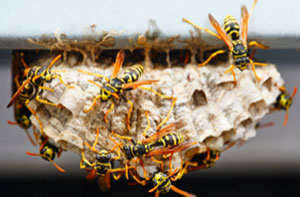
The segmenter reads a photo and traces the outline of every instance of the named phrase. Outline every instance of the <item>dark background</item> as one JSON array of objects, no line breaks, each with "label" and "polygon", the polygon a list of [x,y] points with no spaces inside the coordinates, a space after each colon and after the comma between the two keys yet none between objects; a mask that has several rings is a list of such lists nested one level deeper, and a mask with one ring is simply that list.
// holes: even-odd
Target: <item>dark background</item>
[{"label": "dark background", "polygon": [[[299,95],[296,95],[289,116],[289,121],[286,127],[282,126],[285,113],[281,112],[271,114],[264,118],[262,122],[275,121],[275,126],[257,131],[257,136],[251,139],[241,147],[235,147],[222,154],[220,159],[213,168],[192,173],[186,176],[181,180],[173,184],[179,188],[199,196],[279,196],[300,196],[300,145],[299,116],[300,102]],[[60,173],[49,163],[38,157],[31,157],[25,154],[25,151],[38,152],[38,148],[32,146],[21,129],[15,126],[11,126],[6,123],[7,120],[13,120],[13,113],[12,108],[6,110],[6,106],[10,99],[11,93],[11,51],[3,50],[0,53],[0,134],[0,188],[1,196],[18,196],[22,195],[39,196],[97,196],[154,196],[147,192],[152,186],[152,183],[144,187],[138,186],[128,186],[124,180],[112,183],[112,190],[106,193],[99,193],[96,182],[88,183],[85,179],[86,172],[79,169],[79,156],[70,152],[64,152],[56,162],[66,170],[65,174]],[[266,51],[258,51],[255,57],[260,60],[272,62],[277,65],[285,81],[287,90],[291,93],[294,86],[299,86],[300,82],[300,51],[292,50],[270,50]],[[167,196],[177,196],[177,193],[170,192]]]}]

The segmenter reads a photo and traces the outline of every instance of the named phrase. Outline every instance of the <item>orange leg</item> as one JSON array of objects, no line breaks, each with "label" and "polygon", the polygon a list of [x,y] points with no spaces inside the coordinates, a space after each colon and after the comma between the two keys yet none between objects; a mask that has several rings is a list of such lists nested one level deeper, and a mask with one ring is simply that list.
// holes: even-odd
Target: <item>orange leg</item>
[{"label": "orange leg", "polygon": [[92,110],[95,105],[96,105],[96,101],[101,98],[101,96],[97,96],[94,100],[92,105],[87,109],[84,109],[85,114],[86,113]]},{"label": "orange leg", "polygon": [[179,189],[173,185],[171,186],[171,190],[183,196],[188,197],[195,197],[195,195],[193,194],[191,194],[182,190]]},{"label": "orange leg", "polygon": [[225,73],[231,72],[233,76],[234,80],[234,85],[238,84],[237,83],[236,77],[234,71],[232,70],[236,67],[232,64],[230,67]]},{"label": "orange leg", "polygon": [[261,80],[260,76],[259,78],[255,70],[255,65],[253,61],[251,59],[250,62],[251,63],[253,72],[257,80]]},{"label": "orange leg", "polygon": [[30,100],[27,100],[25,103],[26,106],[32,114],[33,116],[34,114],[34,116],[38,122],[40,127],[40,131],[41,135],[45,137],[44,133],[43,132],[43,126],[41,121],[36,114],[36,113],[28,104]]},{"label": "orange leg", "polygon": [[112,103],[108,111],[105,113],[104,118],[105,123],[109,122],[107,120],[108,113],[109,114],[114,108],[114,103],[112,100]]}]

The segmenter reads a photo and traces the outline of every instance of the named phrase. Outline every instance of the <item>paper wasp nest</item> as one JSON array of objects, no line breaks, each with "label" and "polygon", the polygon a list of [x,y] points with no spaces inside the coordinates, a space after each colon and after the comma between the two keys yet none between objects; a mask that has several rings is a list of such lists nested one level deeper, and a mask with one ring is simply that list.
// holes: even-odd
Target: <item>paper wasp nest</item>
[{"label": "paper wasp nest", "polygon": [[[176,132],[184,134],[186,140],[197,140],[199,143],[179,153],[174,154],[172,164],[174,168],[180,167],[181,161],[185,162],[192,153],[201,150],[205,151],[207,147],[220,150],[228,143],[239,140],[246,140],[256,135],[255,126],[267,113],[279,94],[279,90],[273,84],[282,84],[280,76],[274,65],[258,68],[257,73],[262,79],[257,81],[250,68],[242,72],[235,69],[238,83],[234,87],[232,75],[223,73],[229,68],[230,62],[219,65],[210,65],[200,68],[193,64],[182,66],[174,66],[166,68],[146,66],[141,80],[155,79],[160,81],[148,86],[165,95],[177,97],[177,101],[169,119],[163,127],[173,122],[181,120],[187,124]],[[103,86],[105,80],[100,78],[78,72],[78,69],[101,74],[110,77],[113,68],[111,64],[99,64],[88,62],[70,66],[71,58],[66,62],[61,62],[52,68],[66,71],[59,73],[68,84],[76,86],[73,88],[67,88],[56,79],[45,85],[55,90],[55,92],[44,90],[41,97],[64,107],[60,108],[39,103],[33,100],[29,104],[35,109],[42,122],[44,129],[44,133],[52,139],[65,150],[76,152],[80,156],[80,150],[84,148],[87,159],[93,161],[96,154],[83,145],[85,141],[92,145],[96,136],[97,127],[100,132],[99,141],[95,149],[99,150],[104,149],[109,150],[115,145],[107,136],[113,131],[121,135],[131,136],[136,142],[144,139],[142,133],[147,126],[145,111],[149,111],[150,127],[146,135],[152,135],[156,130],[157,125],[165,118],[171,106],[172,100],[159,97],[151,92],[138,88],[134,90],[124,92],[124,96],[134,103],[130,121],[131,130],[126,128],[126,116],[130,105],[123,100],[115,101],[115,108],[108,116],[108,123],[106,124],[103,118],[105,113],[110,107],[111,101],[101,103],[99,99],[94,109],[86,114],[82,111],[91,105],[95,97],[101,90],[87,80],[92,80]],[[147,159],[143,159],[147,172],[151,174],[157,171],[157,164]],[[131,65],[123,65],[119,74],[121,76],[126,67]],[[32,115],[31,119],[38,128],[40,126]],[[50,62],[52,58],[39,60],[41,62]],[[143,177],[143,171],[138,167],[139,176]],[[130,141],[120,140],[126,144],[130,144]],[[126,158],[122,156],[121,161]],[[165,164],[167,167],[168,160]]]}]

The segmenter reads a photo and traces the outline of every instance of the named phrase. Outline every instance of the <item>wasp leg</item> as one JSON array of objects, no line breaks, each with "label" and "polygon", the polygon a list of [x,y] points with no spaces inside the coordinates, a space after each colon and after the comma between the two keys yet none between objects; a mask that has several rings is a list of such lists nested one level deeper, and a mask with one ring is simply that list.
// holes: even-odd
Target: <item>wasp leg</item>
[{"label": "wasp leg", "polygon": [[173,171],[172,168],[172,161],[173,153],[172,153],[169,158],[169,171],[172,172]]},{"label": "wasp leg", "polygon": [[197,67],[201,67],[204,66],[210,62],[211,60],[212,59],[217,56],[217,55],[222,54],[226,52],[225,50],[219,50],[211,54],[209,58],[202,63],[197,65],[199,66]]},{"label": "wasp leg", "polygon": [[[185,168],[184,166],[183,168],[183,164],[181,160],[181,165],[179,170],[176,176],[176,177],[173,178],[172,176],[171,179],[173,181],[175,181],[182,178],[182,176],[186,173]],[[187,165],[186,163],[185,166]]]},{"label": "wasp leg", "polygon": [[143,170],[144,174],[144,178],[147,180],[149,180],[149,178],[147,176],[147,171],[146,171],[142,160],[140,159],[139,158],[139,162]]},{"label": "wasp leg", "polygon": [[157,126],[157,130],[159,130],[164,123],[168,120],[174,107],[177,100],[177,98],[172,96],[167,96],[159,93],[153,89],[141,86],[139,88],[149,91],[150,91],[157,95],[158,96],[159,96],[166,99],[172,99],[173,101],[172,103],[169,111],[166,118]]},{"label": "wasp leg", "polygon": [[135,181],[143,186],[146,185],[146,181],[145,180],[141,180],[130,171],[132,170],[129,170],[129,172],[132,177]]},{"label": "wasp leg", "polygon": [[38,122],[40,127],[40,132],[43,137],[44,135],[43,130],[43,126],[41,121],[36,114],[36,113],[28,104],[30,100],[28,100],[30,99],[26,100],[25,105],[34,116]]},{"label": "wasp leg", "polygon": [[43,99],[42,100],[38,94],[35,98],[38,102],[46,104],[57,107],[61,106],[59,104],[55,104]]},{"label": "wasp leg", "polygon": [[97,96],[94,100],[92,105],[87,109],[82,110],[86,113],[92,110],[95,105],[96,105],[96,101],[101,98],[101,96]]},{"label": "wasp leg", "polygon": [[80,161],[80,167],[81,169],[86,168],[86,165],[82,163],[84,162],[90,166],[91,167],[95,166],[93,165],[95,164],[92,164],[86,159],[83,148],[81,151],[82,159]]},{"label": "wasp leg", "polygon": [[103,78],[108,82],[109,82],[109,78],[106,77],[106,76],[99,74],[86,71],[79,69],[78,70],[79,72],[90,75],[96,76],[102,78]]},{"label": "wasp leg", "polygon": [[74,88],[74,86],[71,86],[64,82],[61,76],[57,75],[54,75],[53,78],[58,78],[60,82],[64,85],[69,88]]},{"label": "wasp leg", "polygon": [[133,103],[129,100],[126,101],[130,104],[130,107],[128,111],[127,118],[127,127],[130,131],[130,119],[133,108]]},{"label": "wasp leg", "polygon": [[233,76],[234,80],[234,85],[238,84],[237,83],[236,76],[235,77],[235,72],[232,70],[236,67],[232,64],[230,67],[225,73],[231,72]]},{"label": "wasp leg", "polygon": [[255,65],[253,61],[251,59],[250,62],[251,63],[253,72],[257,80],[261,80],[260,76],[259,78],[255,70]]},{"label": "wasp leg", "polygon": [[96,138],[92,147],[94,150],[95,148],[96,144],[97,146],[99,134],[99,130],[97,127],[96,134]]},{"label": "wasp leg", "polygon": [[123,136],[119,135],[112,131],[111,134],[115,136],[116,137],[121,138],[119,139],[124,139],[130,141],[134,143],[131,137],[125,136]]},{"label": "wasp leg", "polygon": [[14,79],[17,89],[19,89],[20,85],[19,81],[18,80],[19,75],[16,75],[14,78]]},{"label": "wasp leg", "polygon": [[256,41],[250,41],[248,44],[248,46],[255,46],[262,49],[267,49],[270,47],[261,44]]},{"label": "wasp leg", "polygon": [[105,113],[104,118],[105,123],[109,122],[107,120],[108,113],[109,114],[114,108],[114,103],[112,100],[112,103],[108,111]]},{"label": "wasp leg", "polygon": [[206,28],[199,26],[184,18],[183,17],[182,21],[192,25],[193,26],[197,29],[203,30],[204,31],[212,35],[213,36],[217,37],[218,39],[222,40],[222,38],[217,34]]},{"label": "wasp leg", "polygon": [[257,66],[267,66],[269,65],[265,63],[255,62],[254,61],[254,65]]},{"label": "wasp leg", "polygon": [[155,159],[152,155],[151,160],[154,162],[160,164],[161,170],[162,172],[164,167],[163,165],[163,161]]},{"label": "wasp leg", "polygon": [[43,86],[39,86],[39,89],[46,90],[53,92],[56,92],[51,88]]},{"label": "wasp leg", "polygon": [[188,197],[195,197],[195,195],[189,193],[179,189],[173,185],[171,186],[171,190],[183,196]]},{"label": "wasp leg", "polygon": [[143,132],[143,136],[146,137],[147,135],[146,134],[150,127],[150,122],[148,114],[148,111],[145,111],[145,113],[147,120],[147,126]]},{"label": "wasp leg", "polygon": [[32,144],[34,146],[36,146],[36,144],[28,131],[29,130],[24,129],[27,136],[29,140]]}]

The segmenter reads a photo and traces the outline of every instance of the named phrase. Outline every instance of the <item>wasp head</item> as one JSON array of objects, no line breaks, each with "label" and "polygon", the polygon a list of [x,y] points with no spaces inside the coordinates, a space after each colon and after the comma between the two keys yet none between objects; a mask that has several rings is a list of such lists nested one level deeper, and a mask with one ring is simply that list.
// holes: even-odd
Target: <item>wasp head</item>
[{"label": "wasp head", "polygon": [[281,93],[277,98],[277,101],[276,105],[282,109],[285,110],[289,109],[292,103],[292,98],[289,94],[285,93]]},{"label": "wasp head", "polygon": [[50,146],[46,145],[41,149],[40,153],[42,158],[48,161],[53,161],[56,155],[57,151],[58,150],[54,150],[56,149]]},{"label": "wasp head", "polygon": [[155,188],[157,185],[157,190],[161,191],[159,192],[161,193],[165,193],[169,192],[171,188],[171,184],[164,184],[164,186],[168,185],[170,187],[160,187],[162,186],[164,182],[169,181],[170,181],[167,175],[161,172],[157,172],[159,173],[156,173],[152,179],[152,182]]},{"label": "wasp head", "polygon": [[104,163],[109,163],[111,159],[111,154],[109,154],[106,150],[102,150],[99,152],[100,153],[96,155],[96,158],[99,162]]}]

